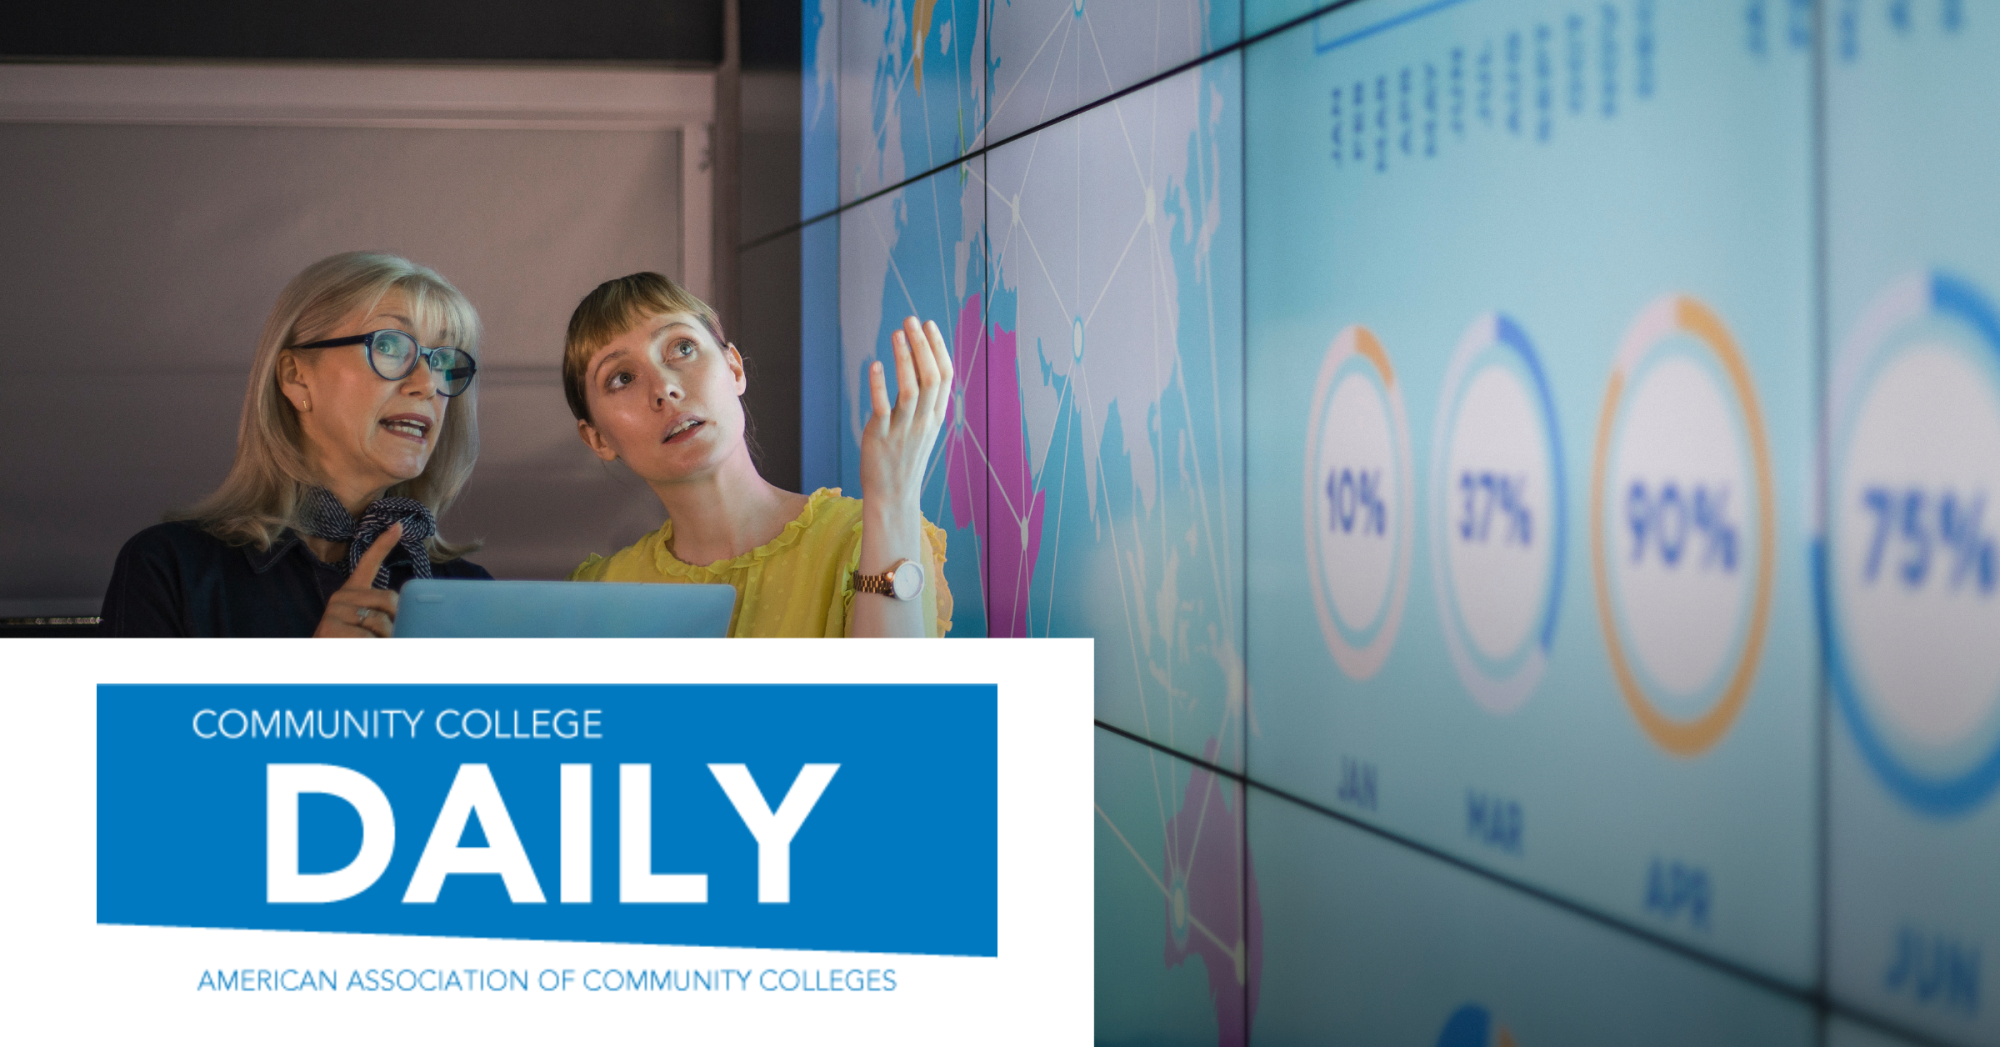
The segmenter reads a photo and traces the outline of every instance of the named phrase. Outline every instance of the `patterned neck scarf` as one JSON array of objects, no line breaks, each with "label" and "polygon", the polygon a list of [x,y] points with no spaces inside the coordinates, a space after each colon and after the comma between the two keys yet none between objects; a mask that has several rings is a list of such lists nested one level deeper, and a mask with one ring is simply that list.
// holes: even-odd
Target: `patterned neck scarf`
[{"label": "patterned neck scarf", "polygon": [[[398,543],[410,556],[416,578],[431,578],[431,565],[424,542],[436,534],[435,519],[428,507],[414,499],[395,497],[378,499],[369,505],[359,520],[351,517],[338,499],[325,488],[314,486],[305,493],[300,513],[306,534],[329,541],[349,543],[346,566],[351,577],[364,552],[390,525],[400,522],[404,526]],[[390,571],[386,561],[376,572],[373,588],[388,589],[390,580]]]}]

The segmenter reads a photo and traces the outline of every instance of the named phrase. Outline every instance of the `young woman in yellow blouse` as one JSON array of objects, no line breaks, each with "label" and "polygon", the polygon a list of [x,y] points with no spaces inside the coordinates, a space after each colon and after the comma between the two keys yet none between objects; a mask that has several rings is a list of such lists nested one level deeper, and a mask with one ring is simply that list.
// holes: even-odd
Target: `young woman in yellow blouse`
[{"label": "young woman in yellow blouse", "polygon": [[783,490],[762,479],[748,453],[741,397],[747,386],[741,355],[723,337],[715,311],[662,275],[641,273],[603,283],[581,302],[570,320],[563,365],[565,391],[582,439],[603,461],[624,461],[659,497],[669,518],[662,527],[608,558],[593,555],[569,575],[573,581],[726,582],[738,590],[729,636],[941,637],[950,629],[951,597],[943,579],[946,535],[921,517],[919,502],[924,470],[949,405],[953,368],[939,327],[910,318],[892,338],[899,394],[892,407],[879,360],[868,374],[874,411],[861,437],[862,499],[842,497],[838,489],[822,489],[809,496]]}]

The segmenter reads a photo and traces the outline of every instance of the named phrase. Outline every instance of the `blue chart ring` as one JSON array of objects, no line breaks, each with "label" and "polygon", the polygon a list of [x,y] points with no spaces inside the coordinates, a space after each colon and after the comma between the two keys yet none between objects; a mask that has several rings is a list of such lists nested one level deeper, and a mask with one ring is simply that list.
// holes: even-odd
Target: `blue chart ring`
[{"label": "blue chart ring", "polygon": [[1436,1047],[1488,1047],[1492,1042],[1492,1019],[1489,1010],[1475,1003],[1469,1003],[1461,1006],[1450,1015],[1437,1038]]},{"label": "blue chart ring", "polygon": [[1506,679],[1494,679],[1479,671],[1470,655],[1459,650],[1466,641],[1457,634],[1462,627],[1453,620],[1455,606],[1443,560],[1443,542],[1433,542],[1434,576],[1455,663],[1460,663],[1461,677],[1481,705],[1496,713],[1510,711],[1524,701],[1535,686],[1551,652],[1559,616],[1564,575],[1567,530],[1565,461],[1551,388],[1531,340],[1517,322],[1502,312],[1483,314],[1469,326],[1447,370],[1444,407],[1440,409],[1434,452],[1433,483],[1437,485],[1437,497],[1443,497],[1444,462],[1458,398],[1466,381],[1477,371],[1472,362],[1489,346],[1503,347],[1514,355],[1532,381],[1534,396],[1546,437],[1551,481],[1550,567],[1547,594],[1529,663]]},{"label": "blue chart ring", "polygon": [[1497,328],[1500,340],[1515,350],[1534,379],[1548,440],[1554,484],[1552,506],[1555,525],[1551,547],[1552,565],[1549,596],[1540,641],[1545,654],[1550,652],[1557,623],[1564,577],[1567,523],[1566,504],[1566,471],[1551,389],[1539,360],[1524,332],[1508,317],[1499,314]]},{"label": "blue chart ring", "polygon": [[[1922,813],[1941,818],[1964,814],[1982,803],[2000,782],[2000,743],[1976,765],[1952,778],[1938,779],[1919,774],[1898,758],[1866,714],[1861,695],[1838,640],[1838,631],[1834,618],[1832,569],[1828,537],[1822,534],[1813,551],[1817,609],[1830,686],[1863,755],[1877,775],[1905,802]],[[1941,271],[1924,274],[1924,298],[1931,312],[1961,321],[1978,332],[2000,363],[2000,317],[1973,284]],[[1851,346],[1843,356],[1863,351],[1873,356],[1875,345]],[[1852,404],[1842,404],[1839,419],[1844,422]]]}]

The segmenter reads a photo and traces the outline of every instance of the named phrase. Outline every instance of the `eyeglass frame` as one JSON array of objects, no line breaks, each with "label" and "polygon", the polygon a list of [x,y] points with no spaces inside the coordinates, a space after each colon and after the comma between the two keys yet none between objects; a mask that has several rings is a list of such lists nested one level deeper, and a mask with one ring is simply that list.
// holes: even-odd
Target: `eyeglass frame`
[{"label": "eyeglass frame", "polygon": [[[468,390],[477,373],[477,361],[470,352],[455,346],[423,347],[414,335],[400,329],[388,328],[353,336],[349,336],[290,346],[294,350],[330,348],[359,344],[365,347],[367,360],[371,370],[384,380],[394,382],[406,379],[415,372],[418,361],[430,370],[435,380],[439,370],[431,364],[436,353],[447,348],[462,355],[472,375],[467,378],[465,386],[455,393],[447,391],[443,383],[434,382],[433,387],[439,395],[449,398],[461,395]],[[383,373],[376,363],[375,338],[386,334],[395,334],[408,339],[417,348],[410,367],[403,374],[392,377]]]}]

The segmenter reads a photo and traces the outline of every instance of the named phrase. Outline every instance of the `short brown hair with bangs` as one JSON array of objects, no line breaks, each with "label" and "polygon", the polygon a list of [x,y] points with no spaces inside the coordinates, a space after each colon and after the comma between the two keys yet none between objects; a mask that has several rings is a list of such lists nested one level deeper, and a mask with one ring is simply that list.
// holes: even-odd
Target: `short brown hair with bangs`
[{"label": "short brown hair with bangs", "polygon": [[716,310],[670,279],[655,272],[641,272],[607,281],[597,286],[576,308],[568,324],[562,371],[564,391],[573,415],[581,421],[590,421],[585,392],[585,371],[595,353],[647,317],[683,312],[698,318],[720,347],[727,345]]}]

